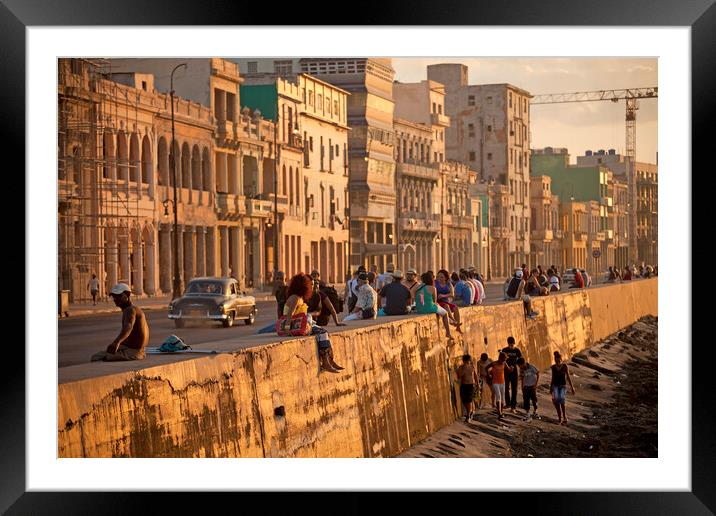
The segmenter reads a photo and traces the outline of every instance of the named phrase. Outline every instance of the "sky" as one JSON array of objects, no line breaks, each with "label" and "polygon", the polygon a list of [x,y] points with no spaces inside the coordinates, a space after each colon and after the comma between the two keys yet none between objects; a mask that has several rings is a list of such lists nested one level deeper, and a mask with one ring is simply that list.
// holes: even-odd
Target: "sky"
[{"label": "sky", "polygon": [[[616,89],[658,86],[657,58],[457,58],[393,58],[393,67],[397,73],[395,79],[401,82],[418,82],[427,78],[427,65],[439,63],[460,63],[468,66],[468,84],[510,83],[533,94],[584,92],[605,89]],[[585,150],[616,149],[617,153],[623,153],[625,145],[625,102],[617,102],[592,102],[533,106],[531,110],[531,148],[566,147],[574,164],[577,155],[584,155]],[[657,100],[641,100],[639,104],[636,126],[636,156],[638,161],[655,163],[657,148]]]}]

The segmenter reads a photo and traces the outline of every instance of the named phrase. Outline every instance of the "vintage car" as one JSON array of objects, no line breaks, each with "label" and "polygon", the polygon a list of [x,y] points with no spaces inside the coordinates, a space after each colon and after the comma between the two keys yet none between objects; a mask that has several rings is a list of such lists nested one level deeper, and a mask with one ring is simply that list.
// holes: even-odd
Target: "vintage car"
[{"label": "vintage car", "polygon": [[231,327],[235,320],[242,319],[248,326],[255,322],[257,311],[255,298],[240,291],[237,280],[226,277],[203,277],[192,279],[188,284],[182,297],[174,300],[170,303],[168,318],[174,320],[176,328],[182,328],[187,321],[220,321],[224,327]]}]

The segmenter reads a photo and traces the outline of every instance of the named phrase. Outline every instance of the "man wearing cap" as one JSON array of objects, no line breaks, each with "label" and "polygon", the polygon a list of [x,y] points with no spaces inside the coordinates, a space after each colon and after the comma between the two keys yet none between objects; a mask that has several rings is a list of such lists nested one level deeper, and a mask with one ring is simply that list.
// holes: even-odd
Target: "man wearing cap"
[{"label": "man wearing cap", "polygon": [[131,291],[127,284],[119,283],[111,289],[110,294],[116,306],[122,308],[122,329],[116,339],[107,347],[106,351],[98,352],[91,357],[91,361],[122,361],[137,360],[145,358],[145,348],[149,341],[149,329],[145,315],[140,308],[132,304],[130,299]]},{"label": "man wearing cap", "polygon": [[411,294],[409,289],[402,284],[403,274],[400,270],[394,270],[392,274],[392,282],[385,285],[379,292],[379,298],[384,301],[383,311],[385,315],[403,315],[409,313],[411,301]]},{"label": "man wearing cap", "polygon": [[523,278],[523,270],[518,268],[507,285],[505,291],[505,300],[518,300],[522,298],[526,317],[531,319],[538,315],[538,312],[532,309],[531,300],[530,296],[525,294],[525,286],[526,284]]},{"label": "man wearing cap", "polygon": [[410,292],[411,296],[411,304],[413,304],[415,300],[415,294],[417,290],[421,283],[416,279],[417,275],[417,271],[413,268],[408,268],[405,275],[406,276],[402,283]]}]

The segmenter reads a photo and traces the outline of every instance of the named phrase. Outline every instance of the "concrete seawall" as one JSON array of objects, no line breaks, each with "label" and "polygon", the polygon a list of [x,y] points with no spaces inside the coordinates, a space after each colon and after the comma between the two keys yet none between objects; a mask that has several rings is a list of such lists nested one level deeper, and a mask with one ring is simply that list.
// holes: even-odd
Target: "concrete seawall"
[{"label": "concrete seawall", "polygon": [[550,364],[552,351],[559,350],[568,357],[647,314],[658,315],[657,278],[537,298],[533,303],[540,314],[536,320],[524,320],[521,302],[462,309],[464,334],[449,342],[434,316],[387,318],[385,323],[356,327],[330,334],[337,362],[347,368],[339,374],[319,373],[315,338],[296,338],[224,354],[210,355],[92,378],[78,374],[58,386],[58,457],[387,457],[396,455],[454,420],[457,414],[457,392],[450,374],[466,351],[474,356],[486,351],[493,358],[511,334],[530,361],[542,369]]}]

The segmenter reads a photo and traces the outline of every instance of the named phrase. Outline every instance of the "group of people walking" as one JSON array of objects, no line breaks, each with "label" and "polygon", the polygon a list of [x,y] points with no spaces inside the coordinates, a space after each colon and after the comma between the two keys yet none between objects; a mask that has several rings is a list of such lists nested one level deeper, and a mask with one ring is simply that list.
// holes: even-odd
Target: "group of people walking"
[{"label": "group of people walking", "polygon": [[[515,340],[511,335],[507,340],[507,346],[500,351],[497,360],[491,360],[486,353],[482,353],[476,365],[469,354],[465,354],[457,371],[457,378],[460,383],[460,394],[465,422],[470,421],[478,410],[484,405],[489,390],[491,405],[495,410],[499,421],[504,419],[507,408],[512,414],[517,412],[517,394],[518,382],[522,387],[524,420],[528,421],[532,418],[538,418],[537,392],[540,376],[539,370],[525,359],[519,349],[515,345]],[[566,406],[566,388],[568,383],[573,395],[575,393],[568,367],[563,361],[559,351],[554,351],[554,363],[551,367],[551,378],[549,388],[553,404],[557,412],[559,425],[567,425]]]}]

